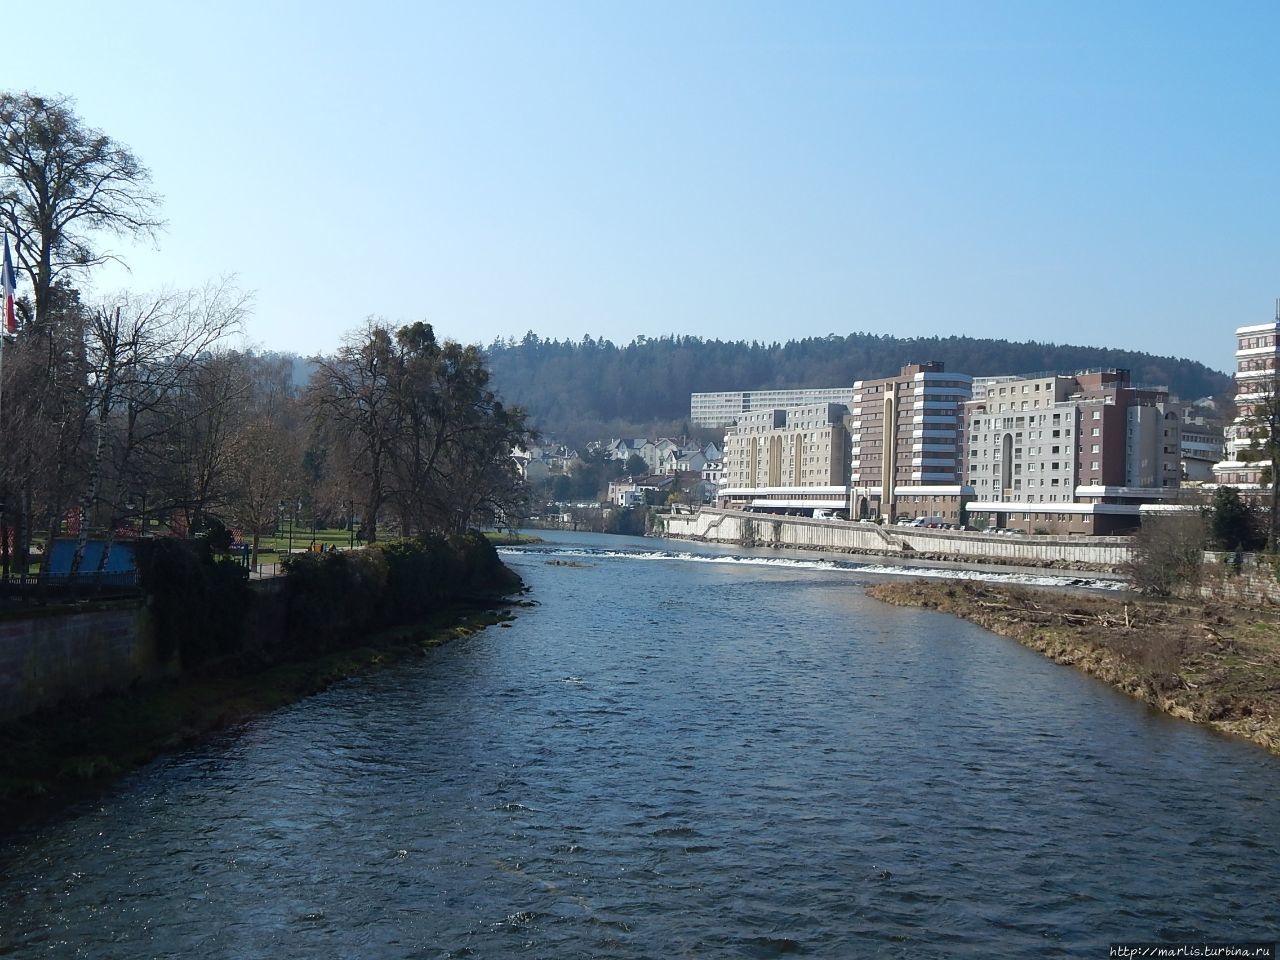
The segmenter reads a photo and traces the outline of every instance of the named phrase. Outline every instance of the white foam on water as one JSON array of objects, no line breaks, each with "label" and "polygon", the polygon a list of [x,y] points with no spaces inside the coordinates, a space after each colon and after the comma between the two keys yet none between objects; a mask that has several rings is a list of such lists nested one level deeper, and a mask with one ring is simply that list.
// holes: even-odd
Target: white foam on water
[{"label": "white foam on water", "polygon": [[739,566],[754,566],[831,572],[842,571],[858,575],[906,576],[956,580],[1005,583],[1032,586],[1069,586],[1106,590],[1123,590],[1129,587],[1125,581],[1082,576],[1037,574],[934,567],[920,567],[878,563],[720,554],[700,554],[691,552],[595,549],[570,547],[543,546],[531,548],[502,547],[497,551],[501,554],[514,556],[535,555],[583,559],[653,561],[669,561]]}]

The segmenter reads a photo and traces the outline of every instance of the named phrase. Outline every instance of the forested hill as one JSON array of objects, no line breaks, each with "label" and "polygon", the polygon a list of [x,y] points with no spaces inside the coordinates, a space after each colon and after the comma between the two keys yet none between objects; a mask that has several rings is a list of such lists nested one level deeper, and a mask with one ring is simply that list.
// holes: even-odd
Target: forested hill
[{"label": "forested hill", "polygon": [[976,376],[1076,370],[1093,367],[1129,368],[1135,381],[1168,385],[1177,396],[1190,400],[1222,394],[1230,385],[1230,378],[1195,361],[1113,349],[959,337],[907,339],[863,333],[767,344],[713,340],[681,336],[637,339],[622,348],[609,341],[586,338],[579,342],[543,340],[531,333],[522,340],[498,340],[488,348],[494,385],[507,401],[527,407],[534,424],[547,435],[574,444],[609,435],[680,432],[688,417],[691,392],[836,386],[897,373],[903,364],[941,359],[948,369]]}]

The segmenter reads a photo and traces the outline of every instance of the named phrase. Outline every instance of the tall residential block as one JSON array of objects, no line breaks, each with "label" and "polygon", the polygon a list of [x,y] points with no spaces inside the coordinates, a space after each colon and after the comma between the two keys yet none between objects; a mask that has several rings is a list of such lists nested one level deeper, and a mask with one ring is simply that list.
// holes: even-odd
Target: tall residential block
[{"label": "tall residential block", "polygon": [[1224,460],[1215,465],[1213,472],[1216,483],[1244,488],[1260,488],[1263,463],[1258,459],[1251,459],[1249,449],[1256,444],[1250,437],[1254,405],[1263,398],[1275,392],[1280,366],[1280,300],[1276,302],[1276,320],[1266,323],[1239,327],[1236,331],[1235,415],[1225,431],[1226,450]]},{"label": "tall residential block", "polygon": [[780,512],[820,509],[843,510],[847,507],[848,455],[847,406],[840,403],[820,403],[792,409],[774,409],[742,415],[725,433],[722,485],[716,500],[722,506]]},{"label": "tall residential block", "polygon": [[965,409],[965,475],[976,496],[967,508],[973,522],[1034,532],[1107,534],[1137,527],[1144,506],[1157,508],[1177,498],[1180,484],[1181,437],[1179,412],[1164,388],[1131,384],[1127,369],[1086,371],[1073,375],[1037,374],[992,386],[984,399],[971,401]]},{"label": "tall residential block", "polygon": [[948,372],[940,361],[905,366],[896,377],[855,382],[850,410],[851,472],[851,511],[858,516],[917,517],[940,517],[949,522],[959,522],[967,491],[962,487],[961,456],[963,405],[971,397],[972,377]]}]

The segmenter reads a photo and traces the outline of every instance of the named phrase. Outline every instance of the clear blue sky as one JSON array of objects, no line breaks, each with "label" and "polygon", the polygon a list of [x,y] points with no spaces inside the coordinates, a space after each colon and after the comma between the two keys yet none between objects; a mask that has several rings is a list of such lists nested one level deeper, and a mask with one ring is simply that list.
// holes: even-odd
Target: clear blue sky
[{"label": "clear blue sky", "polygon": [[1048,339],[1173,353],[1230,368],[1234,326],[1271,320],[1280,287],[1280,3],[709,3],[433,3],[15,4],[5,11],[3,87],[74,95],[82,118],[131,146],[151,166],[169,224],[158,249],[126,250],[133,274],[100,277],[98,287],[189,285],[229,272],[258,295],[249,335],[257,344],[307,353],[331,348],[367,315],[432,322],[443,335],[475,343],[532,330],[545,337],[605,336],[620,342],[669,332],[765,340],[856,331]]}]

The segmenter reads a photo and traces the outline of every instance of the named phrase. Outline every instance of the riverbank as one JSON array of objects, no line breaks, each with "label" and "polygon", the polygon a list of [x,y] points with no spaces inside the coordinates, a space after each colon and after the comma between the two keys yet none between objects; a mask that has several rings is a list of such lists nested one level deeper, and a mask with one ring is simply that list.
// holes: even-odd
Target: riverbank
[{"label": "riverbank", "polygon": [[0,726],[0,835],[46,816],[72,802],[95,795],[119,777],[161,755],[321,691],[341,680],[387,667],[423,653],[432,647],[473,635],[493,625],[503,626],[514,617],[500,606],[528,602],[493,599],[468,606],[460,604],[421,622],[372,634],[353,646],[305,658],[291,659],[254,671],[194,676],[46,710]]},{"label": "riverbank", "polygon": [[494,546],[515,546],[535,544],[544,542],[543,538],[532,534],[494,531],[485,531],[483,536]]},{"label": "riverbank", "polygon": [[1273,753],[1280,753],[1280,620],[1274,612],[1201,600],[1168,602],[1079,595],[981,583],[910,582],[874,585],[866,593],[886,603],[932,609],[958,616],[1037,651],[1059,663],[1071,665],[1167,713],[1258,743]]}]

